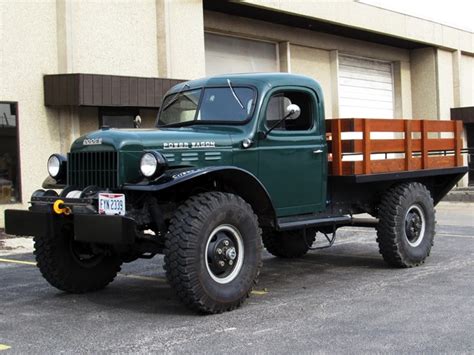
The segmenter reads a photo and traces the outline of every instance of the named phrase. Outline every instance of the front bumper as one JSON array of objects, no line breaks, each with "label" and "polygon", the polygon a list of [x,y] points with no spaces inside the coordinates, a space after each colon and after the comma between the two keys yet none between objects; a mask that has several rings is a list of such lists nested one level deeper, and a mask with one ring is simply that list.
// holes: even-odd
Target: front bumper
[{"label": "front bumper", "polygon": [[65,224],[72,224],[74,229],[74,239],[77,241],[116,245],[133,244],[137,235],[137,228],[136,223],[133,219],[122,216],[112,216],[93,214],[75,214],[68,216],[60,215],[56,215],[51,212],[45,211],[5,210],[5,232],[8,234],[30,236],[45,237],[54,233],[58,233]]}]

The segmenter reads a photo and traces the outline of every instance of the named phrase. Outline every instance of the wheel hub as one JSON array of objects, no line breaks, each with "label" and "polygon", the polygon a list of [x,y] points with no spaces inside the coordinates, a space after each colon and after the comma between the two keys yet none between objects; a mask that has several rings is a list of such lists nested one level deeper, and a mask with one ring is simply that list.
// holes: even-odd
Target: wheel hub
[{"label": "wheel hub", "polygon": [[223,225],[216,228],[211,234],[208,241],[206,250],[207,266],[210,276],[216,281],[220,283],[226,283],[231,281],[239,273],[242,263],[243,246],[241,237],[238,231],[232,226]]},{"label": "wheel hub", "polygon": [[425,229],[425,221],[424,214],[420,207],[416,205],[414,205],[409,208],[407,213],[405,217],[405,234],[409,244],[412,246],[418,246],[423,238]]},{"label": "wheel hub", "polygon": [[408,238],[412,241],[412,239],[416,239],[419,235],[421,230],[421,220],[420,216],[416,213],[410,213],[407,219],[407,225],[406,230]]},{"label": "wheel hub", "polygon": [[92,245],[87,243],[83,243],[75,241],[71,238],[69,244],[71,255],[74,261],[84,268],[90,268],[94,267],[100,263],[104,259],[104,254],[100,253],[94,252]]},{"label": "wheel hub", "polygon": [[237,252],[234,243],[230,237],[224,232],[220,232],[215,235],[215,240],[211,240],[208,249],[208,262],[210,262],[210,267],[212,272],[217,276],[221,276],[227,273],[233,269],[233,261],[237,256]]}]

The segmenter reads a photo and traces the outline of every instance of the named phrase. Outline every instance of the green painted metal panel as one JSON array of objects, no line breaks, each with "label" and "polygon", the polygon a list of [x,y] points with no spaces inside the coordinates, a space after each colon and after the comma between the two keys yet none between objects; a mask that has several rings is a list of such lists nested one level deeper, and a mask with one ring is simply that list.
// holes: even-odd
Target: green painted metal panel
[{"label": "green painted metal panel", "polygon": [[259,119],[259,128],[262,132],[268,129],[265,123],[266,111],[270,98],[274,95],[284,92],[298,92],[305,93],[311,102],[311,118],[313,122],[310,129],[298,131],[274,130],[270,132],[266,138],[260,140],[258,144],[259,154],[259,167],[257,175],[269,192],[275,205],[278,216],[286,216],[313,212],[323,210],[325,206],[325,190],[323,191],[323,182],[326,178],[325,171],[327,164],[327,149],[325,137],[320,125],[321,120],[316,93],[309,88],[296,86],[278,87],[268,92],[263,104]]},{"label": "green painted metal panel", "polygon": [[[76,140],[71,147],[71,152],[118,151],[119,166],[118,183],[121,184],[140,180],[139,160],[144,150],[159,150],[165,157],[170,168],[232,165],[246,170],[257,176],[269,192],[279,217],[319,211],[324,208],[326,197],[327,159],[327,151],[325,139],[324,114],[321,89],[318,83],[312,79],[304,76],[280,73],[269,74],[235,74],[201,79],[187,82],[190,90],[202,87],[228,87],[227,79],[231,80],[233,86],[245,85],[253,87],[257,92],[254,114],[249,120],[240,124],[202,124],[176,128],[130,129],[104,129],[92,132]],[[259,138],[258,132],[265,129],[263,120],[268,100],[272,94],[283,88],[308,92],[313,102],[312,115],[315,123],[311,130],[304,132],[291,131],[285,132],[274,131],[265,139]],[[183,88],[181,83],[171,89],[166,95],[173,95]],[[244,148],[242,142],[248,139],[252,141],[251,147]],[[86,139],[90,142],[100,142],[100,144],[84,144]],[[312,153],[318,150],[324,150],[321,154]]]}]

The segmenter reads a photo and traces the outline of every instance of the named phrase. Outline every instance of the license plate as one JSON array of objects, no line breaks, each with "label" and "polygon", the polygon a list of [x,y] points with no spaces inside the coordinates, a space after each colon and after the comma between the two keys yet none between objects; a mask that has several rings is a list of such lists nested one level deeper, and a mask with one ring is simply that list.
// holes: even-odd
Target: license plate
[{"label": "license plate", "polygon": [[125,207],[125,194],[103,193],[99,193],[98,210],[98,214],[113,215],[125,215],[126,210]]}]

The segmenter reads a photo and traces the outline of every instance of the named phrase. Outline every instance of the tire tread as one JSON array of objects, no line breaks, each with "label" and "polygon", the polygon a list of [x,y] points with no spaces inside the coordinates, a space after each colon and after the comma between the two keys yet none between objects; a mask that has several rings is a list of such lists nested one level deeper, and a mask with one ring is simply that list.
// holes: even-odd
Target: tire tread
[{"label": "tire tread", "polygon": [[96,273],[85,281],[78,282],[76,276],[73,271],[66,268],[57,260],[57,252],[70,252],[67,250],[60,250],[61,241],[57,239],[65,237],[60,233],[55,235],[43,237],[34,237],[34,253],[37,265],[42,275],[51,285],[60,290],[71,293],[77,293],[77,294],[95,291],[99,290],[105,287],[114,280],[116,276],[121,269],[121,262],[117,261],[113,261],[108,263],[106,272]]},{"label": "tire tread", "polygon": [[[383,196],[379,208],[379,222],[377,228],[377,240],[380,253],[388,264],[395,267],[409,268],[423,264],[425,260],[416,261],[410,260],[409,256],[404,251],[400,243],[397,230],[400,226],[398,225],[397,220],[403,212],[401,207],[403,202],[409,197],[417,193],[421,193],[429,196],[432,207],[433,203],[429,190],[423,184],[416,182],[398,184],[391,188]],[[430,256],[430,250],[428,250],[426,257]],[[426,213],[435,213],[434,209]],[[430,245],[433,246],[433,237]]]},{"label": "tire tread", "polygon": [[[250,211],[255,224],[258,226],[258,218],[253,212],[251,206],[240,197],[229,193],[219,192],[208,192],[192,196],[179,207],[171,219],[164,249],[166,277],[180,299],[188,308],[202,313],[213,314],[236,309],[249,297],[254,285],[256,285],[262,264],[261,258],[259,259],[256,276],[245,296],[229,305],[223,305],[213,301],[205,294],[197,281],[196,272],[193,267],[189,266],[195,257],[193,252],[197,246],[199,226],[203,224],[209,214],[223,204],[230,204],[238,206],[243,209]],[[258,227],[258,239],[261,235],[261,229]],[[261,250],[261,242],[259,247],[258,254]]]}]

